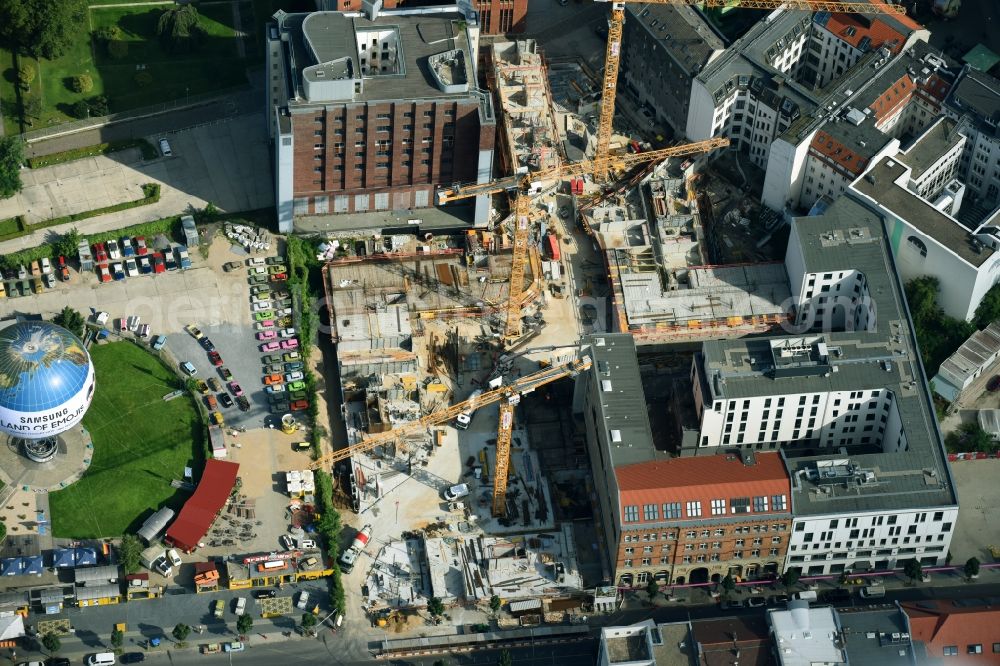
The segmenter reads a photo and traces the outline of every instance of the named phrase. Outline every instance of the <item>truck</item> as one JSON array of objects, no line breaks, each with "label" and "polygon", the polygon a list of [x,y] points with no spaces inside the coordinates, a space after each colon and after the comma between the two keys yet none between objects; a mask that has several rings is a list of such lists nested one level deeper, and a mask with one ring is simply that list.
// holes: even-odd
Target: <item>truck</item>
[{"label": "truck", "polygon": [[793,599],[814,602],[818,600],[818,595],[816,591],[808,590],[793,594]]},{"label": "truck", "polygon": [[455,419],[455,427],[458,429],[464,430],[468,428],[471,422],[471,419],[476,409],[474,401],[482,394],[482,390],[477,389],[471,393],[468,399],[468,401],[473,404],[467,409],[458,415]]},{"label": "truck", "polygon": [[367,545],[372,535],[372,525],[366,524],[358,533],[355,537],[350,546],[342,555],[340,559],[341,569],[343,573],[348,573],[352,570],[357,558]]},{"label": "truck", "polygon": [[551,259],[556,261],[560,260],[560,254],[559,241],[556,235],[551,233],[546,235],[545,244],[545,248]]},{"label": "truck", "polygon": [[165,552],[163,548],[159,546],[152,546],[145,549],[141,554],[140,561],[143,566],[152,570],[154,562],[164,555]]}]

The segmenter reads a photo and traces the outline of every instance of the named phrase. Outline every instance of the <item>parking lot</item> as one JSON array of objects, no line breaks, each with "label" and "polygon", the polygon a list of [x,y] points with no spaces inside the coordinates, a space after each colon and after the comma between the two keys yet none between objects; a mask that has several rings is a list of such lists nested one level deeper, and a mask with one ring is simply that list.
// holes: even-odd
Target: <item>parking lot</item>
[{"label": "parking lot", "polygon": [[975,557],[985,564],[994,561],[989,552],[989,545],[1000,545],[1000,527],[992,517],[993,508],[1000,505],[1000,488],[996,481],[1000,472],[1000,460],[996,459],[964,461],[950,463],[959,496],[960,506],[958,521],[950,550],[952,556],[952,564],[962,564],[970,557]]}]

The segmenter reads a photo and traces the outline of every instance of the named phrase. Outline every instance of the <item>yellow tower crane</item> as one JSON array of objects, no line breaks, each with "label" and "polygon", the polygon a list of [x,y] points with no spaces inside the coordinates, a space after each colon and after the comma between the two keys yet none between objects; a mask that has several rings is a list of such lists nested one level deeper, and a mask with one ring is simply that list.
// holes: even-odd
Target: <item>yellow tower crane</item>
[{"label": "yellow tower crane", "polygon": [[423,431],[431,426],[448,422],[467,410],[471,410],[500,401],[500,409],[495,468],[493,476],[493,494],[492,511],[495,516],[505,516],[506,500],[514,406],[519,402],[521,396],[547,384],[566,377],[574,376],[592,367],[589,355],[564,364],[550,367],[517,379],[509,384],[484,392],[473,399],[460,402],[389,431],[374,434],[359,443],[323,456],[310,464],[310,469],[317,469],[349,458],[354,455]]},{"label": "yellow tower crane", "polygon": [[[621,52],[625,2],[640,2],[644,4],[696,5],[709,8],[730,6],[733,0],[599,0],[611,2],[601,103],[593,173],[596,180],[603,181],[607,179],[608,171],[606,164],[601,158],[608,155],[611,139]],[[796,10],[872,14],[889,14],[906,15],[905,7],[887,4],[882,0],[860,1],[808,0],[739,0],[738,7],[746,9],[769,9],[786,8]]]},{"label": "yellow tower crane", "polygon": [[587,160],[520,175],[512,176],[481,184],[456,185],[440,189],[437,193],[437,201],[439,205],[456,200],[479,195],[489,195],[507,191],[515,191],[513,253],[510,282],[507,301],[501,308],[504,321],[504,341],[509,344],[520,336],[520,321],[524,276],[527,261],[530,224],[530,213],[532,184],[556,178],[563,178],[600,171],[604,173],[614,170],[624,170],[637,165],[711,150],[729,145],[729,139],[722,137],[643,153],[605,156],[599,159]]}]

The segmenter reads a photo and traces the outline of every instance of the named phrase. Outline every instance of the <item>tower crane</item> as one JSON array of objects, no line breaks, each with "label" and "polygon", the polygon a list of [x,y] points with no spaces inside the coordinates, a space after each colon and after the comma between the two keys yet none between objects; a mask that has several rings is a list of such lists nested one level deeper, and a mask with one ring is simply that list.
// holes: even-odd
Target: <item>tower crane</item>
[{"label": "tower crane", "polygon": [[[605,181],[609,172],[601,158],[608,155],[612,132],[621,50],[625,2],[647,4],[695,5],[710,8],[732,5],[732,0],[599,0],[612,3],[609,19],[601,105],[593,173],[596,181]],[[787,8],[796,10],[872,14],[889,14],[906,15],[905,7],[888,4],[882,0],[861,1],[819,0],[739,0],[739,7],[745,9],[768,9]]]},{"label": "tower crane", "polygon": [[583,357],[560,365],[556,365],[517,379],[510,383],[485,392],[472,399],[460,402],[389,431],[374,434],[359,443],[323,456],[310,464],[312,470],[347,459],[354,455],[397,440],[407,435],[420,432],[431,426],[447,422],[464,412],[500,401],[500,412],[494,473],[492,510],[494,516],[500,517],[506,514],[506,494],[509,469],[511,440],[514,408],[522,396],[540,387],[565,377],[575,376],[591,367],[591,357]]},{"label": "tower crane", "polygon": [[729,138],[720,137],[678,146],[635,154],[613,155],[606,154],[602,157],[498,179],[488,183],[457,185],[440,189],[437,193],[438,205],[472,196],[493,194],[515,190],[513,255],[507,301],[501,308],[504,320],[504,340],[508,343],[520,337],[520,313],[529,237],[531,194],[532,183],[547,180],[597,172],[607,173],[613,169],[622,170],[640,164],[712,150],[729,145]]}]

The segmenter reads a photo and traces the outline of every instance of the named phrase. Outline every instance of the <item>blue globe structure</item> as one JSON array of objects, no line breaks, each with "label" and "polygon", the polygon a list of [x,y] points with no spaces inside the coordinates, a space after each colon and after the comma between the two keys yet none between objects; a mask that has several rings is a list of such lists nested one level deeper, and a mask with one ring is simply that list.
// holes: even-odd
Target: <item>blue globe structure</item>
[{"label": "blue globe structure", "polygon": [[[31,451],[41,454],[39,447],[46,449],[44,459],[51,459],[55,452],[52,448],[55,436],[70,429],[81,421],[92,399],[95,386],[94,368],[84,345],[73,333],[50,322],[20,322],[0,330],[0,431],[24,442],[29,458],[38,459]],[[51,444],[42,447],[43,440]]]}]

